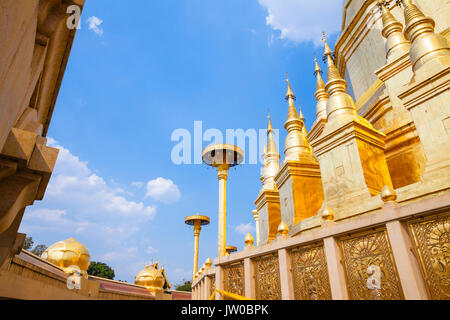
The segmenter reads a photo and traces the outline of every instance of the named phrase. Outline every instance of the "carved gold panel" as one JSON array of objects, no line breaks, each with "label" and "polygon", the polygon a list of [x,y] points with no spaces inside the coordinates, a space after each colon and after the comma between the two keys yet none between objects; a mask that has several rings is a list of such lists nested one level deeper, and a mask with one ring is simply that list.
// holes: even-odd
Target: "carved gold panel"
[{"label": "carved gold panel", "polygon": [[243,296],[245,296],[244,266],[243,261],[238,263],[227,265],[223,267],[224,273],[224,291],[231,293],[237,294]]},{"label": "carved gold panel", "polygon": [[295,299],[300,300],[330,300],[332,299],[329,281],[328,270],[324,250],[323,244],[315,244],[309,246],[296,248],[291,251],[292,273],[294,284]]},{"label": "carved gold panel", "polygon": [[433,300],[450,300],[450,216],[447,212],[447,214],[409,222],[409,229],[414,242],[417,255],[418,256],[427,287],[430,295]]},{"label": "carved gold panel", "polygon": [[210,277],[211,284],[210,291],[208,295],[208,298],[212,295],[216,288],[216,279],[215,275],[214,275]]},{"label": "carved gold panel", "polygon": [[350,300],[399,300],[404,298],[401,286],[386,231],[384,229],[357,235],[351,235],[341,239],[341,245],[343,253],[344,264],[346,272],[348,292]]},{"label": "carved gold panel", "polygon": [[256,258],[254,261],[255,265],[255,276],[256,298],[258,300],[281,300],[281,290],[280,277],[278,255],[276,254],[273,254],[265,256]]}]

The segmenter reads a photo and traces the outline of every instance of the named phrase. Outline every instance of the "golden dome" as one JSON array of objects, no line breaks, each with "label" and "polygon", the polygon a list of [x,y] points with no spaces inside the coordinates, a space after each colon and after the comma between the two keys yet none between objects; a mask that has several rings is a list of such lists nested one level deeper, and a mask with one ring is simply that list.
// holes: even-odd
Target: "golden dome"
[{"label": "golden dome", "polygon": [[395,191],[390,186],[386,185],[383,189],[380,196],[383,202],[395,202],[397,199],[397,195]]},{"label": "golden dome", "polygon": [[289,231],[289,229],[287,225],[282,221],[278,227],[277,234],[280,235],[288,235]]},{"label": "golden dome", "polygon": [[249,232],[246,236],[244,241],[245,241],[246,246],[248,246],[249,247],[254,245],[254,239],[253,237]]},{"label": "golden dome", "polygon": [[158,269],[158,263],[154,263],[154,264],[147,266],[141,271],[137,275],[135,278],[135,284],[146,287],[146,289],[152,292],[163,292],[165,282],[165,278],[162,270]]},{"label": "golden dome", "polygon": [[63,271],[69,274],[73,274],[74,270],[80,271],[85,276],[90,263],[90,255],[87,248],[83,245],[75,240],[74,237],[66,240],[58,242],[49,247],[42,255],[42,259],[46,260],[53,264],[54,264],[63,269]]}]

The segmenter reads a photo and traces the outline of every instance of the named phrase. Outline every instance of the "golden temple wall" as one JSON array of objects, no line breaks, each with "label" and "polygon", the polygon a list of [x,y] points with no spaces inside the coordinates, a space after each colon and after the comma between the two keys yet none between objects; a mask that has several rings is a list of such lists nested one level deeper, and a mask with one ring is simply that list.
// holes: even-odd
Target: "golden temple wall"
[{"label": "golden temple wall", "polygon": [[[193,299],[204,300],[210,297],[211,289],[202,294],[199,288],[212,273],[227,275],[225,269],[240,262],[240,274],[245,274],[243,287],[241,275],[239,279],[239,293],[244,289],[244,297],[256,299],[311,300],[345,299],[365,300],[432,299],[449,299],[450,293],[447,283],[450,279],[450,275],[446,251],[450,229],[450,193],[413,203],[401,205],[394,203],[386,203],[382,209],[374,213],[338,223],[329,222],[293,237],[280,237],[266,245],[250,249],[214,260],[215,268],[200,276],[193,284],[194,291],[199,292]],[[216,281],[216,287],[226,291],[232,279],[225,276]],[[216,299],[222,299],[222,295],[217,294]]]},{"label": "golden temple wall", "polygon": [[22,251],[21,253],[6,261],[0,268],[0,298],[26,300],[171,300],[171,293],[153,293],[149,291],[144,287],[126,283],[91,276],[80,279],[80,289],[70,289],[67,284],[69,277],[62,269],[26,251]]}]

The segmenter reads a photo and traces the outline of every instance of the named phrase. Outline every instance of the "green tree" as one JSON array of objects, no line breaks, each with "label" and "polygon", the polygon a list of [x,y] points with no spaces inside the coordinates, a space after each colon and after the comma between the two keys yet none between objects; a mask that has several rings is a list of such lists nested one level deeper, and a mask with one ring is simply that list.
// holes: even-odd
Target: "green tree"
[{"label": "green tree", "polygon": [[40,257],[44,253],[47,248],[47,246],[45,245],[39,244],[41,245],[36,245],[32,251],[31,252],[36,255]]},{"label": "green tree", "polygon": [[112,280],[114,280],[115,274],[114,270],[106,264],[101,262],[91,262],[87,271],[88,274],[94,276]]},{"label": "green tree", "polygon": [[24,244],[24,245],[23,249],[28,250],[32,249],[34,242],[32,239],[32,237],[26,237]]},{"label": "green tree", "polygon": [[179,284],[181,285],[176,286],[176,290],[179,291],[183,291],[190,292],[192,291],[191,282],[192,281],[185,281],[184,284]]}]

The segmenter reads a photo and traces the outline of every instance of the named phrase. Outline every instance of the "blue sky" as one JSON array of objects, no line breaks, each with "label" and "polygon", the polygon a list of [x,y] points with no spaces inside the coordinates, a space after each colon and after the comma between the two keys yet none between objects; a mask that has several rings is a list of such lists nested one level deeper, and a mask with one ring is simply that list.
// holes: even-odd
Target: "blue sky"
[{"label": "blue sky", "polygon": [[[218,188],[216,172],[202,165],[174,165],[171,160],[171,150],[177,144],[171,141],[172,132],[180,127],[193,132],[194,120],[203,121],[203,129],[263,129],[267,127],[267,111],[270,107],[274,127],[280,130],[280,143],[284,144],[285,131],[283,126],[287,113],[285,76],[289,71],[292,86],[310,128],[315,116],[313,54],[322,55],[321,30],[328,32],[330,45],[336,40],[341,22],[341,3],[335,0],[315,2],[304,0],[169,0],[129,1],[121,0],[101,1],[87,0],[66,71],[48,135],[50,145],[62,149],[44,200],[27,209],[21,229],[39,243],[49,245],[73,236],[89,248],[92,260],[105,262],[116,270],[116,279],[133,282],[135,274],[153,259],[166,267],[169,281],[177,283],[192,276],[193,230],[184,224],[184,216],[200,213],[211,217],[211,225],[203,228],[200,239],[200,266],[209,257],[217,256],[217,220]],[[245,234],[249,231],[255,234],[251,212],[260,187],[260,165],[244,165],[230,172],[228,184],[227,231],[228,243],[242,248]]]}]

